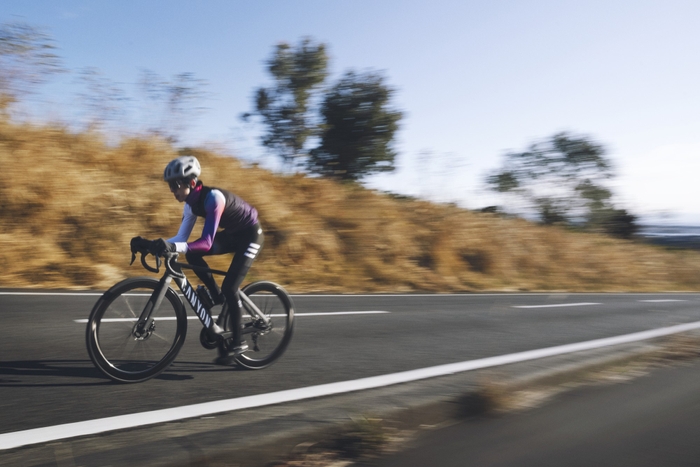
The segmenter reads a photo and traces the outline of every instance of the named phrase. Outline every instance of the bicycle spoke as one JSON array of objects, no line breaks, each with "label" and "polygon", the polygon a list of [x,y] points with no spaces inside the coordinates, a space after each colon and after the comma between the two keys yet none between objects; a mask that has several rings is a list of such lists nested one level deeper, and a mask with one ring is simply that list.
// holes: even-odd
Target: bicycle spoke
[{"label": "bicycle spoke", "polygon": [[243,303],[248,315],[242,318],[242,323],[247,328],[243,336],[246,340],[251,350],[236,359],[242,366],[253,369],[263,368],[271,364],[283,353],[291,338],[293,313],[290,297],[278,286],[268,282],[258,282],[250,285],[243,291],[249,299],[266,318],[264,323],[257,314],[244,299]]},{"label": "bicycle spoke", "polygon": [[91,357],[97,366],[109,376],[119,381],[138,381],[149,378],[163,370],[175,356],[182,344],[186,330],[186,316],[180,300],[171,288],[157,310],[153,310],[152,317],[159,317],[150,321],[145,328],[136,329],[137,323],[150,299],[160,285],[151,279],[135,279],[123,281],[123,289],[112,293],[108,302],[98,302],[100,308],[94,310],[90,320],[95,320],[94,331],[88,333],[88,347]]}]

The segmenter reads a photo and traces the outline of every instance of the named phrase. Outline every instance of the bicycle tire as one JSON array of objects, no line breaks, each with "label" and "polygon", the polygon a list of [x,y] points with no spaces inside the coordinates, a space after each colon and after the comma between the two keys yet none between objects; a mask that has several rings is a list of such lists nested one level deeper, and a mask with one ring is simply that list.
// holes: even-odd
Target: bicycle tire
[{"label": "bicycle tire", "polygon": [[[257,328],[253,324],[255,320],[253,313],[249,312],[247,303],[243,302],[242,325],[254,328],[252,333],[243,334],[243,338],[247,340],[250,350],[236,357],[236,362],[244,368],[255,370],[266,368],[280,358],[287,348],[292,338],[294,323],[294,308],[292,300],[288,293],[280,285],[267,281],[257,281],[246,286],[242,290],[271,321],[271,327],[265,329]],[[231,328],[228,318],[226,322],[227,330]]]},{"label": "bicycle tire", "polygon": [[145,381],[156,376],[165,370],[176,357],[184,342],[187,330],[187,321],[186,310],[182,301],[170,286],[159,308],[154,315],[154,320],[151,327],[144,337],[136,338],[133,333],[134,326],[150,297],[160,285],[159,281],[151,278],[140,277],[127,279],[115,285],[103,294],[91,311],[86,330],[86,342],[89,355],[92,361],[99,370],[114,381],[125,383],[132,383]]}]

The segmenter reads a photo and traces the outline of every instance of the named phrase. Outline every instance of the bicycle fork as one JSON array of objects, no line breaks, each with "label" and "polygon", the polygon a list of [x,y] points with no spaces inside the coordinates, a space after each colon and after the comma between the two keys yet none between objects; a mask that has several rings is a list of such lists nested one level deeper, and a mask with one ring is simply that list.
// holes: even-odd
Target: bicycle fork
[{"label": "bicycle fork", "polygon": [[172,278],[166,274],[160,279],[158,287],[151,296],[141,313],[134,327],[132,332],[135,338],[139,340],[147,339],[151,334],[155,327],[153,315],[154,315],[154,311],[158,310],[165,296]]}]

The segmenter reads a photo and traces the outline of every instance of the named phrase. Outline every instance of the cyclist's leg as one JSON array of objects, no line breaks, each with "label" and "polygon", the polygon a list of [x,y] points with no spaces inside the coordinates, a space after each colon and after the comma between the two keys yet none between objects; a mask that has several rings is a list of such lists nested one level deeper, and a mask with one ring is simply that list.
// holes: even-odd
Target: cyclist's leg
[{"label": "cyclist's leg", "polygon": [[233,334],[232,338],[234,343],[241,343],[241,323],[242,303],[240,302],[239,289],[242,284],[244,279],[263,245],[264,237],[260,225],[258,223],[252,227],[240,232],[233,234],[227,244],[234,248],[234,257],[222,284],[222,291],[227,301],[231,318],[232,330]]},{"label": "cyclist's leg", "polygon": [[[208,264],[204,258],[205,256],[218,255],[233,251],[230,246],[226,244],[226,237],[218,232],[214,239],[211,249],[207,252],[194,252],[190,251],[186,253],[186,258],[188,263],[194,266],[198,266],[208,268]],[[210,292],[213,300],[216,305],[222,303],[222,296],[218,285],[215,279],[211,273],[206,272],[199,270],[194,270],[197,276],[204,284]]]}]

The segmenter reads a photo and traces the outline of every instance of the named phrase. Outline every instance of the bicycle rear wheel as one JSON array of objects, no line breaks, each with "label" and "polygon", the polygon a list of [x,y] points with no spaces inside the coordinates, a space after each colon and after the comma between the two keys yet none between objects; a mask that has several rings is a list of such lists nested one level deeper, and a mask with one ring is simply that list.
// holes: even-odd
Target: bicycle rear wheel
[{"label": "bicycle rear wheel", "polygon": [[169,287],[158,309],[153,311],[151,324],[140,337],[135,334],[135,326],[144,308],[155,294],[160,285],[159,281],[149,278],[132,278],[120,282],[107,291],[98,301],[91,312],[86,331],[86,344],[91,359],[97,368],[113,380],[120,382],[142,382],[159,374],[170,365],[183,345],[187,329],[186,311],[182,302],[173,289]]},{"label": "bicycle rear wheel", "polygon": [[247,340],[250,350],[236,358],[238,364],[249,369],[262,369],[268,367],[282,355],[289,344],[292,337],[294,320],[294,310],[291,298],[287,292],[280,286],[271,282],[262,281],[252,283],[241,289],[250,299],[270,320],[270,326],[264,325],[249,308],[248,304],[244,300],[243,304],[244,310],[242,318],[243,332],[242,337]]}]

